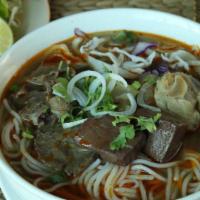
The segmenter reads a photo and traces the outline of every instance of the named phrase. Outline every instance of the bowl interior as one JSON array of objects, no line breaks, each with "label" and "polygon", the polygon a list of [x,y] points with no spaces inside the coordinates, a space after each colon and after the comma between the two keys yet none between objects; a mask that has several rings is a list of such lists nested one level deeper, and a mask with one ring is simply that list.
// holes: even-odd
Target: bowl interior
[{"label": "bowl interior", "polygon": [[[37,53],[50,45],[63,40],[73,35],[74,28],[78,27],[86,32],[90,32],[125,29],[130,30],[135,30],[144,32],[153,33],[173,38],[187,43],[192,45],[195,44],[200,44],[200,25],[184,18],[160,12],[140,9],[107,9],[103,10],[92,11],[66,17],[51,23],[29,34],[20,40],[0,58],[0,97],[6,85],[9,80],[20,67],[24,63]],[[15,181],[23,183],[24,187],[23,190],[28,189],[37,192],[39,191],[21,178],[17,176],[15,172],[9,168],[4,160],[0,158],[0,169],[5,174],[12,178]],[[199,192],[183,199],[198,199],[200,192]],[[47,194],[41,191],[41,197],[45,198]]]}]

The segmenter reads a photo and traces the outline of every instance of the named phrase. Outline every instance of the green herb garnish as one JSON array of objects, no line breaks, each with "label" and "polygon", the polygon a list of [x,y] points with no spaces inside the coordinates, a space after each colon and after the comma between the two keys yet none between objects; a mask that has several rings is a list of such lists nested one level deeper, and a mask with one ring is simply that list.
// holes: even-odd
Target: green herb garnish
[{"label": "green herb garnish", "polygon": [[134,118],[136,119],[138,124],[137,124],[140,128],[140,130],[146,130],[151,133],[152,133],[156,131],[156,125],[155,123],[160,119],[161,115],[162,114],[158,113],[156,115],[150,118],[144,117],[142,116]]},{"label": "green herb garnish", "polygon": [[69,97],[67,91],[68,80],[62,77],[60,77],[57,79],[57,83],[55,85],[54,84],[52,88],[53,90],[53,94],[62,98],[66,100],[67,102],[69,99]]},{"label": "green herb garnish", "polygon": [[31,131],[30,130],[26,130],[22,132],[22,137],[28,139],[33,139],[34,137]]},{"label": "green herb garnish", "polygon": [[113,99],[111,94],[108,90],[105,94],[105,95],[103,99],[100,103],[97,108],[98,111],[114,111],[117,107],[117,106],[113,101]]},{"label": "green herb garnish", "polygon": [[130,123],[130,117],[125,115],[119,115],[121,116],[116,116],[114,121],[112,121],[113,126],[115,126],[119,123],[124,123],[122,122],[126,123]]},{"label": "green herb garnish", "polygon": [[141,87],[141,83],[139,81],[135,81],[129,86],[135,90],[139,90]]},{"label": "green herb garnish", "polygon": [[121,31],[113,34],[115,35],[112,36],[112,40],[117,43],[123,43],[130,44],[134,42],[137,42],[135,41],[139,38],[135,35],[135,33],[128,31],[123,31],[125,30]]},{"label": "green herb garnish", "polygon": [[47,178],[47,179],[53,183],[54,184],[62,183],[67,181],[67,179],[64,173],[63,172],[59,172],[57,173],[52,175]]},{"label": "green herb garnish", "polygon": [[127,140],[133,139],[135,136],[135,130],[133,125],[127,125],[125,126],[121,126],[120,128],[120,132],[118,136],[114,139],[110,145],[110,149],[113,150],[119,150],[125,147],[127,143]]},{"label": "green herb garnish", "polygon": [[[121,126],[120,128],[120,132],[118,136],[111,142],[110,147],[111,150],[118,150],[124,148],[126,145],[128,140],[133,139],[135,136],[135,132],[138,131],[142,131],[146,130],[151,133],[155,132],[156,130],[156,122],[160,119],[161,115],[161,113],[158,113],[154,116],[149,118],[141,116],[140,117],[128,116],[123,116],[125,115],[115,117],[115,119],[112,123],[114,127],[115,126],[120,123],[126,123],[129,125]],[[132,125],[130,125],[131,119],[135,119],[137,121],[137,125],[136,123],[135,127]]]},{"label": "green herb garnish", "polygon": [[20,86],[17,84],[13,84],[10,89],[10,91],[15,93],[19,91],[20,90]]}]

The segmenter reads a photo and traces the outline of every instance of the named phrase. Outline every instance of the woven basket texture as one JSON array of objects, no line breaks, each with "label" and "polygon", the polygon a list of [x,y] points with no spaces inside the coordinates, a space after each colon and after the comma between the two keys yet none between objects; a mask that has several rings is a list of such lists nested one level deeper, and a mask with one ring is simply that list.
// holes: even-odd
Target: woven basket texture
[{"label": "woven basket texture", "polygon": [[56,19],[60,17],[80,12],[85,11],[104,8],[122,7],[141,8],[145,8],[159,10],[172,13],[183,16],[189,18],[193,20],[197,20],[199,18],[197,15],[197,9],[198,11],[197,5],[199,0],[49,0],[49,1],[51,5],[52,19]]}]

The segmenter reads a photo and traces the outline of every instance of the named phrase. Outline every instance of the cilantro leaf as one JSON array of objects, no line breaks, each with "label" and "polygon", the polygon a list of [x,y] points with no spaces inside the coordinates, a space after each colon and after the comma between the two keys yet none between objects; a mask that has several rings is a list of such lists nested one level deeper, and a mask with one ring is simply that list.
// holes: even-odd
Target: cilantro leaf
[{"label": "cilantro leaf", "polygon": [[145,117],[141,116],[136,118],[138,123],[138,127],[139,125],[141,130],[146,130],[151,133],[155,132],[156,130],[156,125],[155,123],[160,119],[161,115],[162,114],[158,113],[156,115],[150,118]]},{"label": "cilantro leaf", "polygon": [[57,83],[55,85],[54,84],[52,88],[53,90],[53,94],[62,98],[66,100],[67,102],[69,99],[69,97],[67,91],[67,87],[68,83],[67,79],[63,78],[64,77],[60,77],[57,79]]},{"label": "cilantro leaf", "polygon": [[120,127],[120,134],[121,132],[124,133],[127,139],[133,139],[135,136],[135,130],[133,125],[128,125]]},{"label": "cilantro leaf", "polygon": [[130,123],[130,119],[129,116],[123,115],[119,115],[121,116],[116,116],[114,121],[112,121],[112,125],[115,126],[119,123],[124,123],[122,122],[129,123]]},{"label": "cilantro leaf", "polygon": [[126,145],[126,139],[124,135],[120,133],[112,142],[110,145],[110,149],[114,151],[115,150],[119,150],[125,147]]},{"label": "cilantro leaf", "polygon": [[156,126],[153,119],[152,118],[148,118],[144,117],[140,116],[142,117],[138,117],[137,120],[139,127],[140,125],[141,130],[146,130],[151,133],[154,133],[152,132],[156,131]]},{"label": "cilantro leaf", "polygon": [[111,142],[110,147],[111,150],[119,150],[125,147],[127,143],[127,140],[133,139],[135,136],[135,130],[133,125],[127,125],[125,126],[121,126],[120,128],[120,132],[118,136]]}]

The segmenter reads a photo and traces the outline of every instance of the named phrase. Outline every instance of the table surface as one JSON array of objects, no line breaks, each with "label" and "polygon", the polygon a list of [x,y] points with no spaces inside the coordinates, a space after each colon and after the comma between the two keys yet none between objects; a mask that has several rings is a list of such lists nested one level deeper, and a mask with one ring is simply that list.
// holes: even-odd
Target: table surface
[{"label": "table surface", "polygon": [[[49,0],[51,11],[51,20],[54,20],[61,17],[79,12],[96,9],[112,7],[132,7],[143,8],[154,9],[172,13],[186,17],[195,21],[196,21],[200,22],[200,0],[150,0],[152,1],[146,0],[114,0],[116,1],[110,0],[100,0],[102,1],[96,0]],[[4,200],[3,194],[2,193],[0,189],[0,200]]]}]

